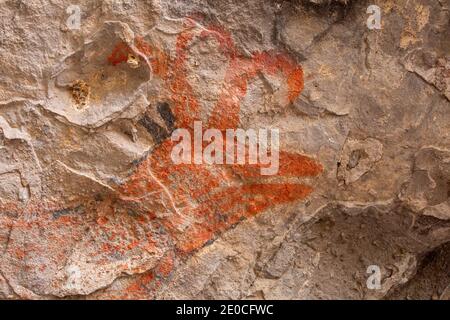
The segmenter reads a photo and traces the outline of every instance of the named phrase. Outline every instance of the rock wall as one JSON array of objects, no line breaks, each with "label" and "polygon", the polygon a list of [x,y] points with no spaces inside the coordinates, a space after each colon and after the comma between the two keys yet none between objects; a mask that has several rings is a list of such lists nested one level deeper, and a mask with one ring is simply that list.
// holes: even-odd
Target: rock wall
[{"label": "rock wall", "polygon": [[[0,0],[0,298],[13,299],[406,299],[450,299],[450,0],[220,0],[216,1],[116,0],[92,1],[64,0]],[[261,175],[261,164],[176,164],[171,157],[176,129],[193,131],[195,120],[222,133],[227,129],[280,129],[279,171],[274,175]],[[373,28],[374,7],[379,8],[380,28]]]}]

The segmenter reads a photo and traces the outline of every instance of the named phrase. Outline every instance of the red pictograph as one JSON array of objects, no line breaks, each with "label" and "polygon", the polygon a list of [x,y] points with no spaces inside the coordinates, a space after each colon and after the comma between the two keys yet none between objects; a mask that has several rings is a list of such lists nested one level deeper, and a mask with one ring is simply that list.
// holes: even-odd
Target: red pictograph
[{"label": "red pictograph", "polygon": [[[299,183],[265,183],[260,174],[259,165],[202,165],[188,164],[174,165],[170,157],[170,151],[175,143],[168,139],[161,143],[149,157],[141,163],[136,171],[120,189],[125,201],[134,201],[140,205],[145,205],[145,194],[154,193],[167,197],[173,208],[171,217],[160,221],[170,233],[176,245],[176,254],[185,255],[199,248],[225,230],[245,218],[253,216],[271,207],[278,205],[303,199],[312,192],[312,187]],[[163,78],[172,91],[171,101],[176,121],[176,126],[192,130],[194,121],[201,119],[199,103],[187,79],[186,62],[188,58],[188,45],[197,37],[204,39],[211,37],[217,38],[223,52],[229,60],[229,66],[223,80],[224,86],[217,103],[209,117],[208,127],[220,129],[237,128],[239,124],[240,103],[246,93],[249,82],[260,72],[283,77],[288,87],[288,100],[292,103],[299,95],[303,87],[303,73],[301,67],[285,54],[272,52],[253,53],[252,58],[241,57],[236,50],[230,35],[220,28],[211,26],[199,33],[189,30],[179,34],[175,59],[169,62],[166,57],[141,39],[137,39],[137,47],[148,56],[154,70],[166,70],[157,74]],[[307,156],[280,151],[280,167],[276,178],[291,177],[311,177],[319,175],[323,169],[319,163]],[[163,267],[166,275],[169,269],[163,261]],[[159,52],[156,59],[151,56],[155,52]]]},{"label": "red pictograph", "polygon": [[[275,206],[302,200],[312,192],[312,187],[293,178],[318,176],[323,170],[322,165],[311,158],[300,154],[280,151],[278,175],[268,178],[260,175],[260,165],[220,165],[174,164],[170,155],[174,144],[168,136],[143,160],[124,184],[116,187],[116,195],[96,202],[96,212],[102,213],[90,232],[103,235],[103,242],[85,250],[101,265],[110,255],[138,249],[148,252],[164,252],[156,267],[138,276],[120,296],[109,296],[116,298],[138,298],[150,295],[149,291],[157,289],[164,279],[168,277],[176,266],[176,261],[187,256],[217,237],[221,233],[242,220],[253,216]],[[281,78],[287,87],[287,101],[292,102],[297,99],[303,88],[303,72],[301,66],[284,53],[270,52],[254,52],[250,58],[240,55],[234,44],[230,34],[218,26],[209,26],[200,30],[193,28],[194,22],[188,19],[185,24],[189,27],[179,34],[176,43],[176,54],[172,58],[161,49],[153,46],[142,38],[136,37],[133,50],[123,43],[118,43],[107,60],[113,65],[127,62],[128,54],[134,50],[151,64],[153,75],[160,78],[172,93],[167,98],[175,119],[175,127],[193,130],[194,121],[202,119],[200,104],[188,79],[187,63],[190,44],[195,40],[216,39],[222,52],[228,60],[228,67],[223,80],[223,86],[216,104],[209,115],[206,127],[222,130],[239,127],[240,105],[246,94],[249,82],[261,73]],[[148,231],[143,238],[136,236],[135,225],[151,224],[163,230],[165,242],[159,243],[158,236]],[[62,229],[71,224],[83,224],[81,217],[62,216],[50,223]],[[139,212],[135,218],[126,217],[118,222],[114,213],[122,211]],[[17,221],[12,223],[15,227],[32,228],[31,222]],[[2,210],[19,211],[16,205],[2,205]],[[21,246],[12,244],[7,250],[19,250]],[[40,207],[31,201],[29,207],[35,209]],[[65,239],[55,236],[55,240],[63,243]],[[132,225],[128,231],[126,225],[131,220]],[[15,256],[30,254],[22,251]],[[36,245],[36,252],[44,250]],[[87,241],[85,246],[95,245]],[[122,267],[129,271],[130,267]]]}]

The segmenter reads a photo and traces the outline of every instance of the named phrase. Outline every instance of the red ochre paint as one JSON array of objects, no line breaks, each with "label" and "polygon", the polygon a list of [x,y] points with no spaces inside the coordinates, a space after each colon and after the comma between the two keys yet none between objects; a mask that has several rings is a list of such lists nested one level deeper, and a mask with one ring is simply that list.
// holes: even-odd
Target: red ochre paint
[{"label": "red ochre paint", "polygon": [[[263,182],[239,185],[234,181],[238,178],[245,179],[260,178],[258,165],[224,165],[220,168],[212,168],[207,165],[174,165],[169,157],[173,143],[169,139],[160,145],[138,168],[125,185],[120,188],[125,198],[138,201],[146,194],[157,191],[163,196],[162,184],[169,189],[174,203],[180,205],[181,210],[175,210],[169,219],[165,219],[161,222],[174,238],[179,253],[186,254],[196,250],[215,237],[221,232],[244,218],[252,216],[277,205],[296,201],[306,198],[312,191],[312,187],[299,183],[277,183],[269,184]],[[173,76],[165,80],[172,91],[171,100],[178,127],[193,129],[193,121],[201,119],[199,104],[187,79],[186,63],[188,56],[188,47],[195,38],[206,40],[209,36],[219,40],[220,49],[229,59],[229,66],[224,79],[224,88],[210,116],[208,127],[221,129],[236,128],[239,123],[240,103],[246,94],[249,81],[256,77],[258,73],[265,73],[284,78],[288,87],[288,101],[293,102],[300,94],[304,86],[302,68],[286,54],[271,52],[254,53],[251,59],[238,56],[230,35],[218,27],[210,27],[198,33],[189,29],[178,36],[176,47],[176,57],[169,63],[169,73]],[[323,167],[316,161],[306,156],[282,151],[280,155],[280,167],[277,177],[315,177],[323,171]],[[194,221],[183,232],[179,232],[180,227],[189,220]],[[154,52],[150,45],[146,44],[146,52]],[[158,183],[148,174],[149,170],[158,179]],[[199,199],[201,201],[193,205],[188,203]]]},{"label": "red ochre paint", "polygon": [[[102,294],[107,298],[130,298],[151,297],[162,284],[162,280],[171,274],[179,259],[197,250],[226,230],[239,222],[276,206],[302,200],[313,191],[312,187],[301,183],[282,182],[284,178],[318,176],[323,170],[322,165],[313,159],[303,155],[281,151],[278,175],[270,177],[277,182],[266,183],[257,165],[174,165],[170,157],[173,142],[168,138],[158,146],[136,169],[126,182],[117,188],[118,194],[96,203],[95,210],[99,216],[92,227],[103,243],[93,243],[89,255],[102,261],[114,253],[126,254],[139,248],[148,252],[166,252],[155,268],[131,279],[124,292],[118,289],[116,294],[113,289]],[[229,61],[222,90],[209,118],[207,127],[220,129],[235,128],[239,125],[240,103],[246,94],[249,82],[261,73],[282,77],[288,86],[287,100],[291,102],[298,98],[304,86],[302,68],[286,54],[274,52],[256,52],[249,58],[240,56],[229,33],[217,26],[210,26],[200,32],[192,27],[192,20],[185,23],[191,27],[179,34],[176,43],[175,57],[171,58],[162,50],[153,46],[140,37],[136,37],[133,50],[146,57],[151,64],[154,74],[162,79],[171,92],[169,98],[178,128],[192,129],[195,120],[202,120],[199,102],[188,81],[186,64],[190,44],[197,39],[203,41],[211,37],[219,41],[219,48]],[[16,228],[31,229],[41,223],[42,227],[66,230],[66,225],[83,226],[83,217],[56,219],[51,218],[52,212],[60,210],[62,206],[52,202],[44,203],[32,199],[25,207],[15,203],[0,204],[0,212],[32,213],[39,217],[31,223],[25,219],[10,219],[4,223]],[[145,239],[137,238],[133,229],[136,224],[154,224],[164,229],[173,245],[173,249],[167,248],[167,243],[160,243],[155,235],[147,232]],[[124,42],[116,44],[107,60],[114,66],[126,61],[132,50]],[[10,243],[12,254],[18,259],[22,259],[35,250],[43,250],[38,246],[34,248],[22,248]],[[146,213],[137,217],[128,217],[122,221],[114,222],[117,212],[129,208]],[[163,200],[171,213],[161,217],[151,209],[155,200]],[[54,240],[63,247],[66,234]],[[82,237],[82,231],[78,234],[74,231],[73,237]],[[86,203],[93,199],[80,199],[80,203]]]}]

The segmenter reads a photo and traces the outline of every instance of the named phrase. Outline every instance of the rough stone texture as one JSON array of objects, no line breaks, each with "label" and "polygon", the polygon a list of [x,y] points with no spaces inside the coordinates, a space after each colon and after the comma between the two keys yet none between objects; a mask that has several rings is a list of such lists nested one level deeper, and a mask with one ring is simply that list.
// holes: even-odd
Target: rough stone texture
[{"label": "rough stone texture", "polygon": [[[344,299],[450,299],[450,0],[291,0],[146,1],[130,0],[80,1],[0,0],[0,298],[147,299]],[[280,174],[272,177],[262,177],[254,167],[215,165],[173,165],[169,156],[171,148],[170,133],[176,128],[190,128],[196,118],[215,128],[281,128]],[[373,3],[382,9],[382,30],[368,30],[366,8]],[[369,290],[366,285],[369,265],[379,265],[382,277],[381,290]],[[79,4],[82,12],[80,30],[68,29],[66,7]]]}]

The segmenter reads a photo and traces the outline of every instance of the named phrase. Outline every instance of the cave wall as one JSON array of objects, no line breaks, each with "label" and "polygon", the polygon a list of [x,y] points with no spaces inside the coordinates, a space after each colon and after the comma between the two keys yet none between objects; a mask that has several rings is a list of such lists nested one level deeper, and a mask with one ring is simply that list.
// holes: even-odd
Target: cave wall
[{"label": "cave wall", "polygon": [[[0,297],[8,299],[356,299],[449,299],[450,179],[450,1],[446,0],[281,0],[155,1],[125,0],[86,1],[0,0]],[[173,131],[183,128],[191,130],[195,119],[209,128],[280,129],[280,161],[277,175],[261,176],[258,166],[244,165],[174,164],[170,156]],[[369,266],[379,266],[381,284],[376,290],[367,286]],[[381,29],[367,27],[371,4],[380,7]]]}]

